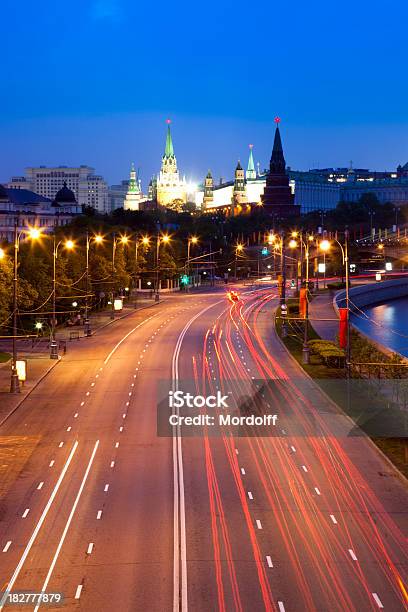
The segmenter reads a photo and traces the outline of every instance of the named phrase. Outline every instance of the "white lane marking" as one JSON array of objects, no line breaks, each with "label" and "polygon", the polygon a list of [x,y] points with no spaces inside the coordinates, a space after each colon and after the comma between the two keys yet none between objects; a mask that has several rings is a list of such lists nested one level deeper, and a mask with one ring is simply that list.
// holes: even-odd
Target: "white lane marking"
[{"label": "white lane marking", "polygon": [[75,413],[74,416],[74,418],[77,418],[78,417],[78,413]]},{"label": "white lane marking", "polygon": [[235,451],[238,456],[239,452],[237,448],[236,447]]},{"label": "white lane marking", "polygon": [[[99,444],[99,439],[95,443],[95,444],[82,480],[79,489],[62,534],[48,572],[41,590],[43,594],[46,590],[64,542],[76,510],[78,504],[84,488],[94,460]],[[34,612],[38,611],[40,604],[37,604],[34,610]]]},{"label": "white lane marking", "polygon": [[[174,534],[173,541],[173,612],[187,612],[188,608],[187,593],[187,555],[186,536],[184,479],[182,449],[180,430],[180,426],[173,428],[173,483],[174,497],[173,530]],[[178,390],[179,372],[178,360],[181,348],[184,337],[193,322],[210,309],[217,305],[222,303],[222,299],[206,307],[191,318],[186,324],[178,336],[172,359],[172,373],[173,391]],[[180,569],[181,571],[181,581],[180,578]]]},{"label": "white lane marking", "polygon": [[113,468],[115,464],[115,461],[111,461],[110,467]]},{"label": "white lane marking", "polygon": [[85,402],[83,400],[80,405],[81,407],[84,406]]},{"label": "white lane marking", "polygon": [[49,465],[49,467],[53,467],[53,466],[55,462],[55,460],[52,460]]},{"label": "white lane marking", "polygon": [[90,393],[88,390],[86,393],[86,396],[89,396],[90,394]]},{"label": "white lane marking", "polygon": [[94,387],[95,386],[95,382],[92,382],[91,385],[91,387]]},{"label": "white lane marking", "polygon": [[270,555],[266,556],[266,560],[267,560],[268,567],[273,568],[273,563],[270,556],[268,556]]},{"label": "white lane marking", "polygon": [[91,554],[93,549],[94,544],[92,542],[90,543],[89,543],[87,551],[87,554]]},{"label": "white lane marking", "polygon": [[131,383],[131,387],[134,387],[136,385],[133,383]]},{"label": "white lane marking", "polygon": [[4,547],[2,552],[7,552],[10,547],[12,543],[12,541],[7,541],[6,545]]},{"label": "white lane marking", "polygon": [[384,607],[377,593],[372,593],[372,595],[376,603],[379,608],[383,609]]},{"label": "white lane marking", "polygon": [[129,392],[128,395],[131,396],[132,396],[132,392]]},{"label": "white lane marking", "polygon": [[116,442],[115,447],[116,448],[120,447],[119,446],[119,442]]},{"label": "white lane marking", "polygon": [[78,441],[76,441],[73,446],[57,482],[45,507],[39,519],[27,545],[13,574],[9,582],[0,602],[0,610],[2,610],[10,592],[11,592],[15,582],[28,555],[51,506],[73,457],[78,445]]},{"label": "white lane marking", "polygon": [[292,444],[291,449],[295,454],[296,450],[296,449]]},{"label": "white lane marking", "polygon": [[78,584],[75,595],[75,599],[79,599],[80,598],[83,586],[81,583],[79,586]]},{"label": "white lane marking", "polygon": [[241,468],[241,471],[242,475],[245,475],[246,473],[244,468]]},{"label": "white lane marking", "polygon": [[157,316],[157,312],[156,314],[152,315],[144,320],[126,334],[115,346],[105,359],[104,364],[105,365],[107,364],[112,356],[124,341],[141,326],[154,317]]},{"label": "white lane marking", "polygon": [[317,495],[321,495],[320,490],[316,487],[313,489],[316,491]]},{"label": "white lane marking", "polygon": [[122,418],[125,419],[126,417],[126,413],[123,413]]},{"label": "white lane marking", "polygon": [[22,518],[26,518],[30,510],[31,509],[27,508],[22,515]]},{"label": "white lane marking", "polygon": [[337,521],[334,515],[332,514],[330,514],[330,517],[333,523],[336,524],[337,524]]},{"label": "white lane marking", "polygon": [[279,601],[278,602],[279,612],[285,612],[285,608],[283,602]]},{"label": "white lane marking", "polygon": [[307,473],[308,471],[307,467],[304,465],[302,465],[302,469]]},{"label": "white lane marking", "polygon": [[109,484],[105,484],[104,491],[105,492],[107,492],[109,488]]},{"label": "white lane marking", "polygon": [[102,515],[102,511],[100,509],[97,513],[97,520],[100,520]]},{"label": "white lane marking", "polygon": [[248,491],[248,498],[251,500],[253,500],[253,495],[251,491]]},{"label": "white lane marking", "polygon": [[261,522],[258,518],[256,521],[257,528],[261,530],[262,529],[263,529]]},{"label": "white lane marking", "polygon": [[63,446],[64,442],[62,440],[59,444],[59,448],[61,448]]},{"label": "white lane marking", "polygon": [[348,551],[350,555],[353,560],[353,561],[357,561],[357,558],[353,550],[352,549],[348,549]]},{"label": "white lane marking", "polygon": [[126,406],[129,406],[130,402],[128,400],[126,403]]},{"label": "white lane marking", "polygon": [[44,481],[42,481],[38,484],[37,489],[37,490],[41,490],[44,484]]},{"label": "white lane marking", "polygon": [[122,425],[119,429],[120,432],[123,432],[123,427]]},{"label": "white lane marking", "polygon": [[68,432],[71,431],[72,428],[73,427],[69,426],[66,431]]}]

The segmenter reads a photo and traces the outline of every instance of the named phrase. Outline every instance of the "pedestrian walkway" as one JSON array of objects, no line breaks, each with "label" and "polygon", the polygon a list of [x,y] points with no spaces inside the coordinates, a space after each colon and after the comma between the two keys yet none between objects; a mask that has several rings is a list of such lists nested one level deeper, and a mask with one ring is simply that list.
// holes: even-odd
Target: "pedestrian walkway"
[{"label": "pedestrian walkway", "polygon": [[320,337],[325,340],[335,341],[339,328],[338,317],[333,305],[333,299],[335,294],[327,290],[315,295],[309,305],[309,316],[311,325]]}]

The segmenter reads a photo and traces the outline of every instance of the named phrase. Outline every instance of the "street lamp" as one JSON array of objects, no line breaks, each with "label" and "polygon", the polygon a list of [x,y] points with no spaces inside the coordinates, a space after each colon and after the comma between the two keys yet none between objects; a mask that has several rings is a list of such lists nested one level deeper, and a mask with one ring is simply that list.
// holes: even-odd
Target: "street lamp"
[{"label": "street lamp", "polygon": [[170,237],[166,234],[162,235],[158,232],[157,236],[156,253],[156,285],[155,302],[159,302],[160,297],[159,296],[160,289],[159,284],[160,280],[159,276],[160,254],[160,243],[166,244],[170,242]]},{"label": "street lamp", "polygon": [[114,286],[115,264],[115,258],[117,246],[118,244],[127,245],[129,241],[129,236],[123,235],[116,239],[116,233],[113,233],[112,248],[112,253],[111,282],[111,309],[110,320],[114,320],[115,315],[114,296]]},{"label": "street lamp", "polygon": [[[56,263],[58,255],[58,250],[59,246],[64,242],[61,239],[57,244],[55,234],[54,232],[53,239],[53,279],[52,302],[53,305],[52,310],[51,337],[50,340],[50,359],[58,359],[58,348],[55,335],[56,323]],[[72,250],[74,247],[74,242],[71,240],[66,240],[64,245],[67,250]]]},{"label": "street lamp", "polygon": [[[137,295],[137,289],[138,267],[138,252],[139,244],[140,244],[146,248],[150,245],[150,238],[147,236],[143,236],[140,241],[138,235],[136,235],[135,242],[135,277],[136,293],[136,297]],[[137,297],[135,299],[135,309],[137,305],[136,303]]]},{"label": "street lamp", "polygon": [[[198,242],[198,237],[196,236],[192,236],[188,238],[187,253],[187,262],[186,266],[187,270],[186,272],[189,280],[190,273],[190,250],[191,244],[196,245]],[[187,292],[189,289],[189,281],[187,283]]]},{"label": "street lamp", "polygon": [[[16,342],[17,334],[17,321],[18,305],[17,301],[18,297],[18,256],[20,239],[25,230],[18,232],[18,217],[16,217],[14,224],[14,249],[13,272],[13,325],[12,348],[11,375],[10,393],[20,393],[18,374],[17,371],[17,346]],[[27,232],[26,232],[29,238],[34,240],[39,238],[41,235],[40,229],[32,228]],[[0,248],[0,259],[5,259],[5,251]]]},{"label": "street lamp", "polygon": [[237,275],[237,262],[238,254],[242,253],[244,249],[244,248],[243,244],[239,243],[237,243],[235,249],[235,256],[234,275],[236,281]]},{"label": "street lamp", "polygon": [[[337,239],[333,239],[340,247],[342,255],[342,262],[345,267],[346,285],[346,309],[347,313],[346,322],[346,372],[348,379],[350,376],[350,363],[351,353],[350,330],[350,312],[349,289],[349,275],[348,252],[348,231],[346,228],[344,247]],[[323,252],[327,252],[331,247],[329,240],[324,240],[319,245],[319,247]]]},{"label": "street lamp", "polygon": [[85,328],[85,336],[90,337],[92,333],[90,324],[89,315],[89,295],[90,291],[89,280],[89,254],[91,242],[98,244],[102,244],[103,240],[102,236],[98,234],[90,237],[87,229],[86,236],[86,286],[85,309],[85,318],[84,322]]}]

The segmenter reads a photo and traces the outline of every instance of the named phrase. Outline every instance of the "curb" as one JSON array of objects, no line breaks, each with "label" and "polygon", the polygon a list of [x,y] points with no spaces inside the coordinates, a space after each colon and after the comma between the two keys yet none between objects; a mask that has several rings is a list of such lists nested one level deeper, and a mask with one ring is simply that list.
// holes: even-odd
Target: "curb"
[{"label": "curb", "polygon": [[163,299],[158,302],[154,302],[154,303],[143,306],[139,308],[134,309],[131,311],[112,320],[111,320],[97,328],[92,334],[92,336],[96,335],[99,331],[114,323],[134,314],[142,310],[156,306],[157,306],[166,301],[166,299]]},{"label": "curb", "polygon": [[21,400],[17,404],[0,422],[0,428],[7,420],[23,403],[38,386],[42,381],[53,369],[57,365],[61,362],[61,359],[58,359],[51,365],[49,367],[40,377],[33,386]]},{"label": "curb", "polygon": [[[313,383],[330,404],[340,412],[345,418],[349,420],[353,427],[356,427],[356,424],[341,408],[315,381],[302,367],[291,353],[277,333],[275,323],[274,325],[273,332],[278,340],[298,369],[313,382]],[[364,437],[378,454],[392,470],[402,483],[403,485],[408,486],[408,479],[392,462],[367,434],[363,433]],[[276,317],[276,310],[274,316],[274,324]]]}]

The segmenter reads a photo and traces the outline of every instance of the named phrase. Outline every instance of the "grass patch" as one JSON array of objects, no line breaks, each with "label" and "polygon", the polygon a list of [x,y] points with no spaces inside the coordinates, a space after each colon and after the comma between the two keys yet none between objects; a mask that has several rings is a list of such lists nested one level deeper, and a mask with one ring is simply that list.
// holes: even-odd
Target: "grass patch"
[{"label": "grass patch", "polygon": [[11,358],[11,354],[5,352],[1,352],[0,350],[0,363],[4,363],[8,362]]}]

